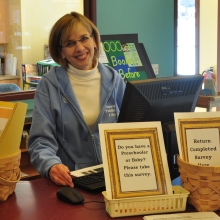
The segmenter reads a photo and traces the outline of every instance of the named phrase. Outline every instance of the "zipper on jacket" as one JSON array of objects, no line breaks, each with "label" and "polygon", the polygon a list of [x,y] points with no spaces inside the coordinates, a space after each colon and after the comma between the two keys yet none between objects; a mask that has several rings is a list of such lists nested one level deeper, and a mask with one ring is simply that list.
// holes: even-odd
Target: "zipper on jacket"
[{"label": "zipper on jacket", "polygon": [[64,103],[67,103],[67,101],[65,97],[61,94],[61,97]]},{"label": "zipper on jacket", "polygon": [[[98,123],[99,119],[101,116],[101,111],[96,121],[93,131],[90,130],[90,129],[84,120],[80,121],[85,124],[90,132],[93,146],[96,152],[96,159],[98,163],[99,163],[103,162],[99,159],[98,149],[96,149],[95,139],[94,134],[94,129],[97,128],[98,130]],[[74,102],[73,104],[72,101],[67,97],[63,94],[61,94],[62,99],[65,103],[69,103],[70,105],[74,106]],[[106,98],[104,103],[102,107],[101,108],[102,110],[103,108],[106,104],[110,97],[112,93],[112,91],[111,91]],[[78,108],[74,108],[74,110],[79,111],[76,109]],[[78,112],[79,114],[80,116],[81,114],[79,112]],[[100,155],[101,157],[102,159],[102,155]],[[101,152],[101,149],[100,150]]]},{"label": "zipper on jacket", "polygon": [[92,131],[91,133],[91,138],[94,145],[95,142],[94,133]]},{"label": "zipper on jacket", "polygon": [[[91,136],[92,144],[94,147],[95,152],[96,150],[96,156],[95,154],[96,158],[96,161],[99,163],[101,163],[100,158],[99,160],[97,149],[96,147],[94,134],[91,130],[91,134],[90,132]],[[100,155],[101,157],[103,156],[101,155]],[[101,152],[101,149],[100,150]]]}]

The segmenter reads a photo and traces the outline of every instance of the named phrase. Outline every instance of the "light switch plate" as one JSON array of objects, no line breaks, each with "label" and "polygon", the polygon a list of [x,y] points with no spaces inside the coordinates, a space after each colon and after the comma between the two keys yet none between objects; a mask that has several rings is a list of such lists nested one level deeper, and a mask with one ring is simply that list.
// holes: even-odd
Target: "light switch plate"
[{"label": "light switch plate", "polygon": [[157,75],[159,74],[159,64],[152,64],[152,67],[156,76]]}]

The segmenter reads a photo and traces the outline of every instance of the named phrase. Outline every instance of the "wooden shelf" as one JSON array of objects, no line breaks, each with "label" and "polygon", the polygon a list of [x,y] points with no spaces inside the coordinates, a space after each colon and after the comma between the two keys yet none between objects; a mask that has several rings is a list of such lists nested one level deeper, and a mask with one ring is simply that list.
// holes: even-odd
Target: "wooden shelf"
[{"label": "wooden shelf", "polygon": [[0,80],[7,80],[16,79],[20,79],[20,77],[19,76],[5,75],[0,75]]},{"label": "wooden shelf", "polygon": [[5,75],[0,75],[0,81],[1,85],[3,83],[13,83],[19,86],[20,84],[20,77],[19,76]]},{"label": "wooden shelf", "polygon": [[21,154],[20,167],[22,174],[22,178],[20,179],[25,179],[36,176],[40,176],[40,174],[38,173],[30,162],[30,156],[27,149],[21,149]]},{"label": "wooden shelf", "polygon": [[21,172],[22,172],[22,176],[21,179],[28,179],[34,177],[40,177],[40,175],[35,169],[32,165],[27,165],[23,166],[20,166]]}]

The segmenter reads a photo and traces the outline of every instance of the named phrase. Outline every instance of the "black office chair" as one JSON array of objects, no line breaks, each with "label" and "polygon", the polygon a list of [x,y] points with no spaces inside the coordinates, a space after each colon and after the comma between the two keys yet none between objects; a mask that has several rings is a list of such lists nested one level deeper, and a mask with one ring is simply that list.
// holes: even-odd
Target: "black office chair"
[{"label": "black office chair", "polygon": [[21,88],[15,84],[11,83],[3,83],[5,84],[0,84],[0,93],[5,92],[20,91],[21,91]]}]

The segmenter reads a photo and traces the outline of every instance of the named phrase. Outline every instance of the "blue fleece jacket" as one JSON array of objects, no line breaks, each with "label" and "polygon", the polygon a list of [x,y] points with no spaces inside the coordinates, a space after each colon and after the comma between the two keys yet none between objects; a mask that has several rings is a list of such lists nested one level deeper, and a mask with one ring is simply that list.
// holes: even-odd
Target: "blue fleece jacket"
[{"label": "blue fleece jacket", "polygon": [[62,163],[68,167],[71,171],[95,165],[102,163],[102,159],[99,135],[98,126],[99,123],[113,123],[117,121],[125,88],[125,83],[119,74],[112,68],[99,63],[98,67],[101,74],[101,95],[100,97],[101,109],[95,125],[93,131],[91,131],[85,122],[82,113],[75,96],[65,68],[61,67],[54,67],[46,74],[42,78],[36,90],[34,101],[34,107],[32,123],[29,138],[29,153],[31,158],[31,162],[38,172],[43,176],[48,177],[48,172],[51,166],[58,163]]}]

